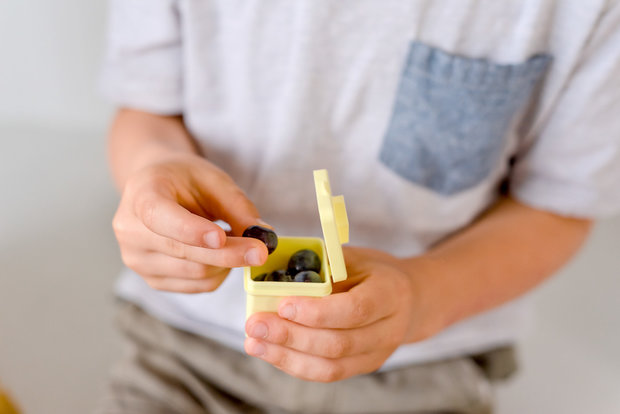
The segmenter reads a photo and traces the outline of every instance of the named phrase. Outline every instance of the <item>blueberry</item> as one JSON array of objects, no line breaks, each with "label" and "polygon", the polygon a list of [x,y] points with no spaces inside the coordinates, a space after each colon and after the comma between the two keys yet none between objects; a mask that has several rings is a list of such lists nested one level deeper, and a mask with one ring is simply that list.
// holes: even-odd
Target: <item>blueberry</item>
[{"label": "blueberry", "polygon": [[293,279],[290,274],[289,274],[285,272],[283,276],[282,274],[279,281],[286,282],[293,282]]},{"label": "blueberry", "polygon": [[267,275],[267,273],[263,273],[261,274],[256,276],[251,280],[258,281],[263,281]]},{"label": "blueberry", "polygon": [[304,282],[321,283],[322,281],[321,277],[320,276],[317,272],[313,271],[301,271],[295,275],[294,280],[296,282]]},{"label": "blueberry", "polygon": [[256,225],[248,227],[243,233],[241,237],[248,237],[255,238],[262,241],[266,245],[268,249],[268,253],[271,254],[276,248],[278,244],[278,238],[276,234],[273,230],[263,227]]},{"label": "blueberry", "polygon": [[275,270],[269,274],[265,277],[264,281],[277,281],[290,282],[292,281],[292,277],[284,270]]},{"label": "blueberry", "polygon": [[310,270],[318,273],[321,268],[321,262],[319,256],[313,251],[308,249],[304,249],[296,252],[290,258],[288,264],[288,271],[291,275],[295,275],[302,271]]}]

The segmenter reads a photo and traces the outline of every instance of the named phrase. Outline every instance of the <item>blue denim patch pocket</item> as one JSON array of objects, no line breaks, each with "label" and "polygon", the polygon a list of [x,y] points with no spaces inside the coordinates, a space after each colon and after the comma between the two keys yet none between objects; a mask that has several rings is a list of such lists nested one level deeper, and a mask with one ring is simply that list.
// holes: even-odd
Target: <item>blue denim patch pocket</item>
[{"label": "blue denim patch pocket", "polygon": [[414,183],[448,196],[473,187],[489,175],[498,162],[504,147],[504,137],[513,118],[527,102],[535,86],[544,75],[551,59],[549,55],[536,55],[523,63],[507,65],[499,64],[483,59],[475,59],[452,55],[420,43],[412,42],[397,92],[392,117],[380,153],[381,162],[396,173]]}]

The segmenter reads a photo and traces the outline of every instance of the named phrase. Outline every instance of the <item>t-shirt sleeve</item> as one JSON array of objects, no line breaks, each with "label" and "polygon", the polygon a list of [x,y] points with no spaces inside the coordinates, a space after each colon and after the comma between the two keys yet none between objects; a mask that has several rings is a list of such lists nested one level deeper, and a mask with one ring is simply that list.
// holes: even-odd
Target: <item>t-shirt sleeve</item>
[{"label": "t-shirt sleeve", "polygon": [[533,142],[517,154],[516,163],[512,172],[510,186],[512,195],[518,200],[528,205],[568,216],[587,218],[598,218],[612,215],[620,212],[620,7],[616,7],[602,16],[581,56],[580,60],[557,100],[553,111],[543,125]]},{"label": "t-shirt sleeve", "polygon": [[182,113],[182,67],[180,22],[177,7],[177,0],[109,0],[109,9],[107,47],[100,82],[100,88],[103,95],[113,103],[119,106],[132,108],[160,114],[170,115]]}]

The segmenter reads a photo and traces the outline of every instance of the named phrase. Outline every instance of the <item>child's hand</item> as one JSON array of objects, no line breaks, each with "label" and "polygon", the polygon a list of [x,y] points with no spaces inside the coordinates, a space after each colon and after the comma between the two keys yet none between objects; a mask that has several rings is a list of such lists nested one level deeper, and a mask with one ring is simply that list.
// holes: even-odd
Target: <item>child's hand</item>
[{"label": "child's hand", "polygon": [[260,223],[259,214],[254,206],[228,175],[198,155],[188,154],[179,154],[163,162],[143,168],[131,176],[125,185],[120,204],[113,221],[113,226],[125,264],[142,276],[151,287],[161,290],[189,293],[213,291],[223,282],[231,267],[263,264],[267,258],[267,248],[261,241],[252,238],[228,237],[222,229],[210,220],[222,219],[231,225],[232,235],[240,236],[246,227]]},{"label": "child's hand", "polygon": [[339,292],[323,298],[293,297],[284,299],[279,307],[278,313],[257,313],[247,320],[245,349],[251,355],[259,357],[291,375],[307,380],[325,382],[334,381],[377,370],[401,343],[422,339],[428,335],[421,329],[412,329],[412,319],[421,317],[414,307],[414,288],[410,277],[403,271],[401,260],[377,250],[345,248],[345,256],[348,272],[348,280],[334,286]]}]

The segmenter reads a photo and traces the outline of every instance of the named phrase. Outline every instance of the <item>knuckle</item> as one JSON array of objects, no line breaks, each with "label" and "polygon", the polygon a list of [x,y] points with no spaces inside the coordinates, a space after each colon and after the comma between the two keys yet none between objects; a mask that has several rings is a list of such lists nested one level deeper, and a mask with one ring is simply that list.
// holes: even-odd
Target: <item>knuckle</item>
[{"label": "knuckle", "polygon": [[202,279],[206,277],[206,271],[205,266],[197,263],[191,262],[184,263],[183,270],[182,270],[185,276],[192,279]]},{"label": "knuckle", "polygon": [[373,372],[378,370],[383,366],[384,362],[391,354],[392,353],[387,353],[382,359],[378,359],[373,362],[370,366],[370,368],[368,372]]},{"label": "knuckle", "polygon": [[211,292],[216,290],[219,286],[222,283],[223,279],[215,278],[209,278],[204,280],[200,289],[197,293],[204,292]]},{"label": "knuckle", "polygon": [[183,285],[183,286],[179,288],[178,292],[188,294],[196,294],[210,291],[201,286],[195,285],[189,284],[191,285]]},{"label": "knuckle", "polygon": [[239,189],[234,180],[231,176],[221,169],[216,167],[216,168],[211,171],[213,175],[213,177],[223,185],[227,187],[232,188]]},{"label": "knuckle", "polygon": [[231,268],[238,267],[247,266],[246,262],[244,258],[243,254],[238,251],[228,249],[224,249],[214,256],[205,257],[205,261],[206,261],[211,265],[230,269]]},{"label": "knuckle", "polygon": [[269,332],[271,337],[271,332],[274,331],[272,340],[276,343],[288,347],[295,347],[294,339],[294,335],[290,335],[289,329],[285,327],[281,329],[278,329],[277,326],[281,324],[273,324],[277,329],[270,328]]},{"label": "knuckle", "polygon": [[353,306],[352,310],[353,314],[352,316],[354,321],[358,324],[364,323],[366,321],[371,317],[373,310],[373,303],[371,299],[366,297],[356,297],[353,301]]},{"label": "knuckle", "polygon": [[231,190],[230,199],[231,205],[240,206],[244,207],[242,208],[248,210],[254,212],[255,208],[251,201],[250,201],[245,193],[240,188],[235,185],[234,189]]},{"label": "knuckle", "polygon": [[139,271],[139,268],[141,263],[140,262],[135,255],[130,253],[123,249],[121,249],[121,259],[124,264],[128,267],[137,272]]},{"label": "knuckle", "polygon": [[415,335],[415,341],[422,341],[430,338],[438,333],[442,328],[441,326],[436,326],[439,324],[422,324],[416,328]]},{"label": "knuckle", "polygon": [[114,231],[117,235],[120,233],[124,232],[125,228],[125,224],[124,224],[123,220],[117,212],[113,218],[112,223],[112,227]]},{"label": "knuckle", "polygon": [[152,228],[156,220],[157,208],[157,203],[151,198],[143,198],[137,202],[136,211],[138,215],[144,224],[148,229]]},{"label": "knuckle", "polygon": [[148,286],[155,290],[165,290],[161,279],[157,277],[143,277],[143,279],[147,282]]},{"label": "knuckle", "polygon": [[395,349],[399,347],[399,346],[403,344],[403,338],[404,334],[402,335],[397,335],[395,334],[390,336],[388,339],[388,345],[390,349]]},{"label": "knuckle", "polygon": [[322,382],[328,383],[337,381],[342,379],[343,370],[338,364],[333,362],[329,362],[322,370],[318,379],[321,383]]},{"label": "knuckle", "polygon": [[235,187],[231,192],[230,197],[231,203],[235,205],[239,205],[240,204],[245,205],[249,204],[249,202],[245,194],[242,190],[235,186]]},{"label": "knuckle", "polygon": [[165,240],[166,248],[167,252],[174,257],[182,259],[187,259],[187,253],[184,244],[173,239],[167,238]]},{"label": "knuckle", "polygon": [[288,370],[290,371],[293,367],[293,365],[289,356],[287,352],[281,352],[275,359],[274,365],[284,370]]},{"label": "knuckle", "polygon": [[129,222],[124,215],[117,212],[113,218],[112,223],[112,228],[114,233],[119,241],[126,239],[130,231],[130,227]]},{"label": "knuckle", "polygon": [[341,358],[348,355],[350,351],[351,347],[350,341],[347,337],[341,336],[329,342],[326,352],[327,354],[326,356],[330,358]]},{"label": "knuckle", "polygon": [[180,236],[181,240],[186,240],[193,243],[197,242],[196,227],[191,223],[184,221],[182,224],[180,230],[179,228]]},{"label": "knuckle", "polygon": [[121,200],[127,199],[131,199],[138,191],[139,186],[138,183],[138,176],[136,175],[131,175],[126,182],[123,190],[122,191]]},{"label": "knuckle", "polygon": [[303,315],[306,320],[308,325],[313,326],[323,326],[325,321],[325,317],[320,310],[315,306],[306,306],[298,312],[299,315]]}]

